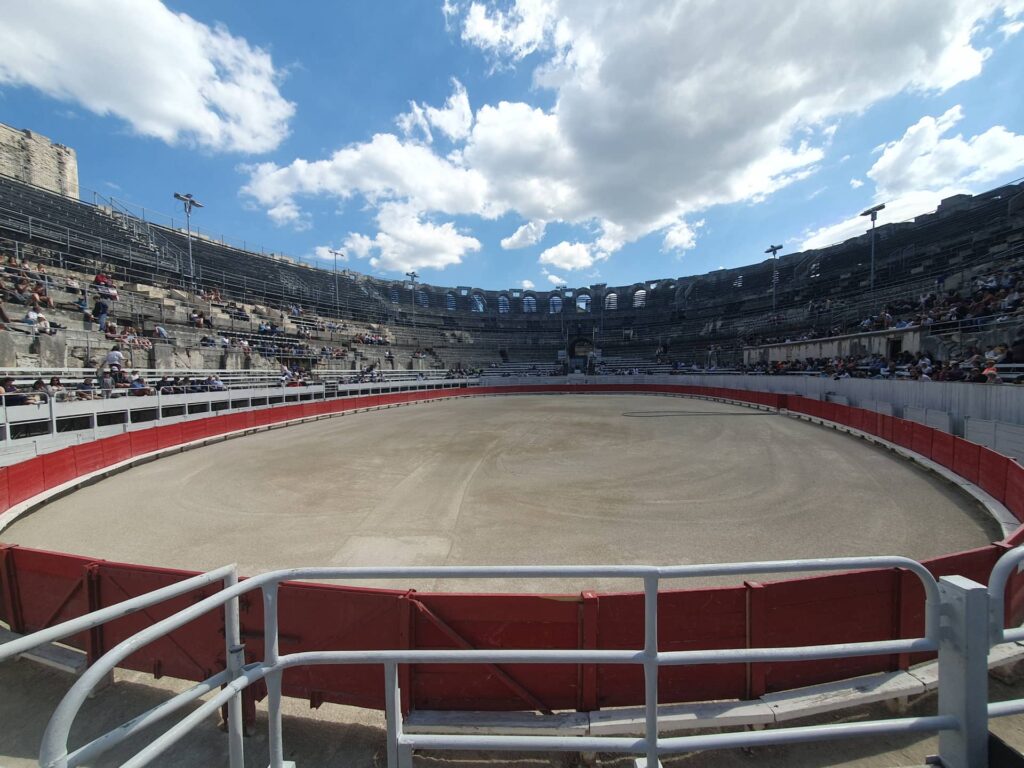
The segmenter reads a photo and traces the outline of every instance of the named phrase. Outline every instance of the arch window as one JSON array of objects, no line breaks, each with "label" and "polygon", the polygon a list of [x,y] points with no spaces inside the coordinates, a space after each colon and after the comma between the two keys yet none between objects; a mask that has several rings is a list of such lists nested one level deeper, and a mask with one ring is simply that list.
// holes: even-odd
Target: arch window
[{"label": "arch window", "polygon": [[610,293],[605,296],[604,303],[604,308],[607,310],[617,310],[618,304],[618,298],[616,293]]},{"label": "arch window", "polygon": [[506,314],[510,312],[510,304],[508,296],[503,294],[498,297],[498,312],[501,314]]},{"label": "arch window", "polygon": [[635,292],[633,296],[633,308],[642,308],[646,306],[647,294],[646,290],[641,289]]},{"label": "arch window", "polygon": [[556,314],[561,312],[563,307],[563,303],[561,297],[556,295],[557,296],[552,296],[549,300],[549,314]]},{"label": "arch window", "polygon": [[429,307],[429,299],[428,295],[425,291],[421,290],[415,290],[415,303],[419,306],[424,308]]},{"label": "arch window", "polygon": [[484,297],[478,293],[473,293],[471,297],[471,310],[474,312],[484,312],[486,308],[486,303]]},{"label": "arch window", "polygon": [[579,294],[576,299],[576,306],[577,312],[586,313],[590,311],[591,305],[591,297],[587,294]]},{"label": "arch window", "polygon": [[455,294],[451,292],[447,292],[445,299],[445,306],[448,311],[457,311],[457,298]]},{"label": "arch window", "polygon": [[399,291],[397,287],[392,287],[389,292],[390,303],[396,304],[399,303],[400,297]]},{"label": "arch window", "polygon": [[525,313],[537,313],[537,301],[535,297],[531,295],[527,295],[523,297],[522,304],[524,314]]}]

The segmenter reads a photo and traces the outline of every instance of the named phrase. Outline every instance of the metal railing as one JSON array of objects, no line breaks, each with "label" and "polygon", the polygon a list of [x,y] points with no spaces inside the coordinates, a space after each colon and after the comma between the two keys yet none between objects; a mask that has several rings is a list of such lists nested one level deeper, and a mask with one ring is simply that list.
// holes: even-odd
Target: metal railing
[{"label": "metal railing", "polygon": [[[275,571],[235,584],[234,572],[205,574],[206,583],[224,579],[224,589],[156,623],[111,649],[82,675],[55,710],[43,737],[38,763],[46,768],[70,768],[81,764],[220,687],[224,687],[122,765],[138,768],[149,764],[222,706],[230,706],[228,763],[233,768],[243,766],[240,693],[247,687],[263,679],[267,688],[270,768],[283,767],[282,676],[285,669],[324,665],[383,665],[385,675],[388,768],[410,768],[413,749],[513,751],[598,751],[645,756],[648,766],[657,766],[659,757],[699,750],[814,741],[881,734],[931,732],[957,735],[944,743],[943,764],[951,768],[979,765],[976,751],[985,749],[985,722],[977,723],[978,692],[984,693],[984,682],[942,676],[944,664],[974,669],[980,663],[984,675],[990,629],[993,642],[1024,635],[1024,630],[1002,633],[999,598],[992,598],[993,614],[989,619],[985,588],[960,577],[944,577],[938,582],[923,565],[904,557],[850,557],[844,558],[673,566],[551,566],[348,568],[303,568]],[[445,579],[602,577],[643,581],[644,637],[642,648],[622,650],[534,649],[466,650],[369,650],[280,653],[278,606],[279,584],[290,580]],[[917,638],[776,648],[748,648],[662,652],[658,647],[658,594],[661,581],[703,576],[901,568],[915,574],[925,588],[925,636]],[[924,652],[938,651],[942,683],[938,715],[799,727],[775,730],[662,737],[658,705],[658,669],[667,666],[813,660]],[[413,734],[403,731],[398,669],[401,664],[491,664],[495,663],[636,665],[644,668],[644,734],[640,737]],[[227,669],[69,753],[68,740],[75,717],[91,692],[122,660],[146,645],[223,606],[226,612]],[[0,660],[107,620],[152,603],[152,595],[144,595],[100,612],[19,640],[16,647],[0,646]],[[241,595],[260,589],[264,608],[264,659],[245,664],[237,605]],[[1024,556],[1024,547],[1005,556],[993,574],[993,590]],[[966,644],[964,638],[977,633],[980,625],[982,644]]]}]

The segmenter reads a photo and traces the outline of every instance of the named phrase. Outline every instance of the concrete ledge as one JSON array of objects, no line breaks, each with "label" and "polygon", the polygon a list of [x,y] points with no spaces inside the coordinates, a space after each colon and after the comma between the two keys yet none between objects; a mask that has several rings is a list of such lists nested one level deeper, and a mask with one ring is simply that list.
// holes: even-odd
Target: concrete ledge
[{"label": "concrete ledge", "polygon": [[[55,669],[72,674],[76,676],[84,672],[88,665],[87,657],[84,652],[54,643],[50,643],[34,648],[19,655],[15,658],[28,660]],[[23,636],[0,627],[0,645],[20,638]]]},{"label": "concrete ledge", "polygon": [[[659,720],[662,732],[728,727],[759,727],[776,725],[792,720],[887,701],[905,702],[910,697],[926,694],[937,687],[938,661],[931,661],[905,671],[884,672],[772,694],[767,694],[756,700],[744,701],[735,700],[659,705]],[[403,727],[411,733],[434,733],[508,735],[553,735],[593,736],[638,735],[644,731],[645,715],[642,706],[582,713],[560,713],[545,715],[534,712],[494,712],[414,711],[405,719]],[[1024,660],[1024,643],[1013,642],[992,647],[987,661],[990,669],[1008,666]]]},{"label": "concrete ledge", "polygon": [[[665,730],[681,730],[751,725],[768,725],[776,721],[771,707],[762,701],[746,701],[732,700],[688,704],[664,705],[659,707],[659,720],[666,726]],[[635,735],[644,732],[645,715],[643,707],[631,708],[604,710],[590,713],[590,735]]]}]

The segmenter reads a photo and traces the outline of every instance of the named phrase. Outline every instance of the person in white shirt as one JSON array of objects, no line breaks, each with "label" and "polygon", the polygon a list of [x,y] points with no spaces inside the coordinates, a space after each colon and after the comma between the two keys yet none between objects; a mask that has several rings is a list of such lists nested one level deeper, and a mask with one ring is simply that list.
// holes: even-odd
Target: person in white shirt
[{"label": "person in white shirt", "polygon": [[114,366],[123,367],[125,360],[125,356],[120,350],[120,346],[115,344],[107,354],[104,363],[107,368]]}]

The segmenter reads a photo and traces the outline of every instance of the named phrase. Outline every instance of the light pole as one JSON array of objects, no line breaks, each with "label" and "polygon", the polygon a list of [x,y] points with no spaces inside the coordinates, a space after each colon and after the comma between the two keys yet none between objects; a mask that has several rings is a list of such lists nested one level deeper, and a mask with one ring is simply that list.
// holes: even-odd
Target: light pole
[{"label": "light pole", "polygon": [[203,204],[196,200],[190,192],[184,194],[175,192],[173,197],[183,203],[186,219],[190,278],[193,291],[196,287],[191,235],[190,218],[193,207],[202,208]]},{"label": "light pole", "polygon": [[879,204],[868,209],[862,212],[859,216],[870,216],[871,226],[871,245],[870,268],[870,282],[869,287],[873,292],[875,283],[875,225],[878,212],[885,208],[885,204]]},{"label": "light pole", "polygon": [[337,267],[338,261],[338,257],[344,255],[343,252],[333,249],[327,249],[333,255],[334,263],[334,287],[335,313],[336,321],[340,321],[339,298],[339,291]]},{"label": "light pole", "polygon": [[772,257],[773,261],[772,288],[773,306],[773,313],[776,309],[777,303],[777,283],[778,279],[777,266],[777,252],[783,249],[783,245],[770,245],[765,251],[766,254],[770,253]]},{"label": "light pole", "polygon": [[420,277],[415,271],[411,271],[404,274],[409,278],[411,282],[412,306],[412,324],[415,332],[416,322],[415,314],[416,306],[416,280]]}]

